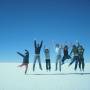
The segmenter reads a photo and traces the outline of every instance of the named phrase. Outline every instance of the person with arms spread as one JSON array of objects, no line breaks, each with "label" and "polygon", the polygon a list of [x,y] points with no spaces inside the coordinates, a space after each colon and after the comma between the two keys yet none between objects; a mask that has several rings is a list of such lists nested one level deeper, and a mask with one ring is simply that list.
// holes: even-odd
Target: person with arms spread
[{"label": "person with arms spread", "polygon": [[29,61],[29,51],[27,50],[25,50],[25,54],[22,54],[19,52],[16,53],[23,57],[23,61],[21,65],[18,66],[20,67],[25,66],[25,75],[27,73]]}]

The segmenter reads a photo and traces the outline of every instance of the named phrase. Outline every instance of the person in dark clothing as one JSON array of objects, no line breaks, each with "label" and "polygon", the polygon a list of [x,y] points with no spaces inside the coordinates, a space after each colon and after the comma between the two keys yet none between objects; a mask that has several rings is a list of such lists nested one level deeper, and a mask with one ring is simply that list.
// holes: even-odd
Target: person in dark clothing
[{"label": "person in dark clothing", "polygon": [[65,45],[63,51],[64,55],[62,59],[62,64],[64,64],[64,61],[67,59],[71,59],[71,57],[68,53],[68,47],[69,46]]},{"label": "person in dark clothing", "polygon": [[[84,60],[84,49],[82,45],[79,45],[78,47],[79,59],[80,61],[79,66],[81,70],[85,71],[84,70],[85,65]],[[81,69],[81,68],[82,68],[83,69]]]},{"label": "person in dark clothing", "polygon": [[[71,52],[70,55],[73,53],[74,55],[72,60],[70,64],[68,65],[71,66],[75,61],[75,66],[74,70],[78,69],[77,68],[78,63],[80,63],[78,51],[78,47],[75,45],[74,44]],[[80,68],[80,67],[79,66],[79,68]]]},{"label": "person in dark clothing", "polygon": [[16,53],[23,57],[23,61],[21,65],[18,66],[20,67],[25,66],[25,75],[27,73],[29,61],[29,51],[27,50],[25,50],[25,54],[24,55],[19,52]]},{"label": "person in dark clothing", "polygon": [[35,49],[35,54],[33,67],[33,72],[35,69],[36,60],[38,60],[39,64],[39,68],[42,70],[41,62],[40,57],[40,53],[42,46],[43,42],[42,40],[40,45],[39,43],[37,44],[35,39],[34,43]]},{"label": "person in dark clothing", "polygon": [[48,71],[49,70],[50,72],[51,68],[50,57],[50,52],[48,48],[45,48],[45,45],[44,47],[44,51],[46,64],[46,70]]}]

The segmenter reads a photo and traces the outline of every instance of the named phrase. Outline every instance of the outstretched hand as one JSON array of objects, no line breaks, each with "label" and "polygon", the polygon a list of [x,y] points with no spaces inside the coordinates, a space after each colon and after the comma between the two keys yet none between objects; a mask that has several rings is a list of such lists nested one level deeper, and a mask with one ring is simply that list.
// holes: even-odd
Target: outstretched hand
[{"label": "outstretched hand", "polygon": [[15,52],[18,54],[19,54],[19,52]]},{"label": "outstretched hand", "polygon": [[43,43],[43,39],[41,42]]},{"label": "outstretched hand", "polygon": [[18,53],[20,52],[15,52]]}]

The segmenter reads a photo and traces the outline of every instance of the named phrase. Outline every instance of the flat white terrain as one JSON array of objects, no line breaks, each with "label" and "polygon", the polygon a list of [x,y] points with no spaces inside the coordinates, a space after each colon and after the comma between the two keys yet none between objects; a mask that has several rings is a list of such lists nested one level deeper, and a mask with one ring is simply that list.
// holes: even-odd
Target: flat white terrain
[{"label": "flat white terrain", "polygon": [[56,65],[52,64],[52,68],[51,72],[46,71],[45,68],[45,64],[41,65],[43,66],[43,71],[40,71],[38,66],[38,62],[36,65],[36,69],[34,73],[32,70],[32,64],[29,64],[29,68],[26,76],[24,73],[24,67],[20,68],[16,67],[20,64],[18,63],[0,63],[0,90],[90,90],[90,63],[86,63],[85,70],[84,72],[80,72],[80,71],[77,67],[77,71],[74,71],[74,64],[70,67],[68,67],[68,64],[63,65],[62,67],[62,71],[61,73],[58,69],[58,71],[55,71],[55,66]]}]

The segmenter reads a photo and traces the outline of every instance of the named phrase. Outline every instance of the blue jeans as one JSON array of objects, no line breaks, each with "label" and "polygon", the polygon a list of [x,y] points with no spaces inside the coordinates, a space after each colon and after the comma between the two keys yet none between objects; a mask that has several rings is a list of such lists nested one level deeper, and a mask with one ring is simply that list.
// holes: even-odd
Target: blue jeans
[{"label": "blue jeans", "polygon": [[33,70],[34,72],[35,68],[35,66],[37,59],[39,63],[39,68],[42,70],[41,62],[40,57],[40,55],[38,54],[36,54],[34,59]]},{"label": "blue jeans", "polygon": [[80,63],[79,56],[74,56],[73,59],[69,65],[70,67],[75,61],[75,68],[74,68],[76,71],[78,63]]},{"label": "blue jeans", "polygon": [[56,69],[57,71],[57,66],[59,62],[59,69],[61,72],[61,55],[57,55],[56,60]]}]

